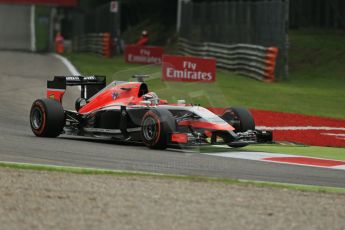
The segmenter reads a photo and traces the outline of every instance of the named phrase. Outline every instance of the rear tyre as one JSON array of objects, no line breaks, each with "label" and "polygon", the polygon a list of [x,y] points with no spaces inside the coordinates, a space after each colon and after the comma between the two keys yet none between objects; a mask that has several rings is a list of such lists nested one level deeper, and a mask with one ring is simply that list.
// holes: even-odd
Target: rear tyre
[{"label": "rear tyre", "polygon": [[[225,110],[225,111],[221,117],[221,118],[227,122],[235,128],[234,133],[240,132],[245,132],[249,130],[255,130],[255,123],[252,115],[247,109],[239,107],[232,107],[230,108]],[[233,145],[235,144],[227,144],[231,147],[243,147],[249,145],[247,144],[239,144]]]},{"label": "rear tyre", "polygon": [[141,123],[141,137],[144,144],[148,147],[152,149],[166,149],[168,145],[170,134],[176,130],[176,126],[175,119],[171,113],[168,110],[160,108],[156,108],[148,111],[144,116]]},{"label": "rear tyre", "polygon": [[37,99],[32,105],[30,113],[30,122],[32,131],[36,136],[41,137],[55,137],[59,136],[62,132],[63,128],[65,124],[65,118],[64,111],[62,105],[58,101],[50,99]]}]

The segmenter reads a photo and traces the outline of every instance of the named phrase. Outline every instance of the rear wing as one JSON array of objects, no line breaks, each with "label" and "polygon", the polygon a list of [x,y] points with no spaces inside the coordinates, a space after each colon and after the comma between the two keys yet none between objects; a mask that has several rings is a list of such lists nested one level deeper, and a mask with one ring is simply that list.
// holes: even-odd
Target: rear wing
[{"label": "rear wing", "polygon": [[85,98],[86,100],[90,98],[106,86],[106,76],[55,76],[52,81],[47,80],[47,97],[61,102],[67,86],[80,86],[81,95],[80,96],[81,98]]}]

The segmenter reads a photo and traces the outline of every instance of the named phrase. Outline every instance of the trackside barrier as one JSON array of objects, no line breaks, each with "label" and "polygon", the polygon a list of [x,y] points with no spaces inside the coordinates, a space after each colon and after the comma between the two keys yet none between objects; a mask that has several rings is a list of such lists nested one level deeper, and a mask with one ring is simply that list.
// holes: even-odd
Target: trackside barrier
[{"label": "trackside barrier", "polygon": [[112,45],[111,43],[112,41],[110,33],[91,33],[89,34],[85,34],[80,36],[74,37],[72,43],[72,47],[73,51],[80,52],[90,52],[102,55],[109,58],[111,57],[111,51]]},{"label": "trackside barrier", "polygon": [[266,81],[270,82],[275,80],[275,73],[276,61],[278,53],[278,47],[266,47],[248,44],[240,44],[230,45],[207,42],[199,43],[195,42],[191,42],[183,38],[179,38],[178,44],[179,44],[180,53],[186,55],[209,57],[214,57],[217,61],[217,67],[233,71],[262,81]]},{"label": "trackside barrier", "polygon": [[111,37],[110,33],[103,33],[103,39],[102,43],[103,55],[106,57],[110,58],[111,56]]}]

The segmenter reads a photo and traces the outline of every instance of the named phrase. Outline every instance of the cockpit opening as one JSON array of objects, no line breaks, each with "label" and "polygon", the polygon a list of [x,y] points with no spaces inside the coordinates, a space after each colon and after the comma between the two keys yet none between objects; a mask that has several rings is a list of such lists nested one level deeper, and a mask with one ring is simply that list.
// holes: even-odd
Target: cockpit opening
[{"label": "cockpit opening", "polygon": [[140,86],[139,90],[138,97],[142,97],[143,95],[148,93],[148,91],[149,93],[148,88],[146,83],[142,83]]}]

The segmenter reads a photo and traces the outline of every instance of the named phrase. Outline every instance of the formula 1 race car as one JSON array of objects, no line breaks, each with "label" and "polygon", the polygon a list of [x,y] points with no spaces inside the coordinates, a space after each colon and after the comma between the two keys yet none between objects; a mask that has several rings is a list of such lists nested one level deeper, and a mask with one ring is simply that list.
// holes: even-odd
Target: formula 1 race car
[{"label": "formula 1 race car", "polygon": [[[101,137],[109,137],[128,142],[142,142],[148,147],[154,149],[164,149],[170,146],[183,145],[226,144],[232,147],[242,147],[254,143],[266,143],[272,141],[272,133],[267,131],[255,130],[255,124],[252,116],[248,110],[234,107],[226,109],[220,114],[216,114],[207,109],[197,105],[187,104],[181,99],[177,104],[170,104],[165,100],[160,99],[155,93],[150,91],[143,79],[149,76],[136,74],[137,82],[114,81],[106,87],[106,78],[102,76],[57,76],[51,81],[47,81],[47,98],[34,101],[30,114],[30,121],[32,130],[35,135],[41,137],[56,137],[61,134],[82,136]],[[67,86],[80,86],[81,96],[75,101],[75,110],[67,110],[62,107],[62,100]]]}]

